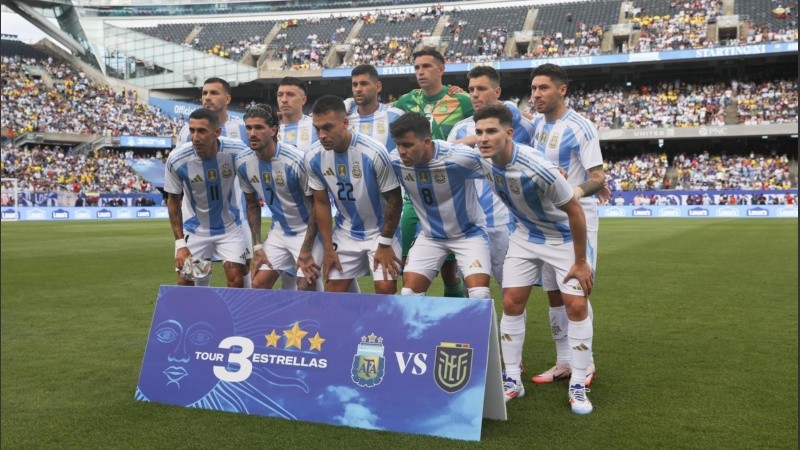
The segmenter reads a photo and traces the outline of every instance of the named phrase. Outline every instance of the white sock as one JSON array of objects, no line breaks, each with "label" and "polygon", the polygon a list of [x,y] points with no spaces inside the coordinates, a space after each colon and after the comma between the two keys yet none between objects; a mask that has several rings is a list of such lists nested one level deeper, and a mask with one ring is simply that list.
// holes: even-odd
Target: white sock
[{"label": "white sock", "polygon": [[568,338],[571,351],[571,361],[572,373],[570,381],[570,385],[579,384],[583,385],[586,377],[586,370],[591,358],[591,354],[593,335],[593,326],[590,318],[588,317],[580,321],[569,321],[569,325]]},{"label": "white sock", "polygon": [[513,379],[518,382],[521,382],[520,373],[520,364],[523,344],[525,337],[525,321],[524,314],[516,316],[510,316],[503,313],[500,323],[501,347],[506,376]]},{"label": "white sock", "polygon": [[415,292],[409,288],[401,288],[401,290],[400,294],[403,295],[425,296],[426,294],[425,292],[419,293]]},{"label": "white sock", "polygon": [[[592,305],[589,299],[587,298],[588,317],[592,322],[593,325],[593,310]],[[594,363],[593,352],[593,347],[592,350],[590,360],[591,363]]]},{"label": "white sock", "polygon": [[[483,299],[487,299],[491,298],[490,288],[486,287],[476,287],[474,288],[468,288],[468,297],[470,298]],[[523,315],[524,317],[524,312]]]},{"label": "white sock", "polygon": [[246,288],[252,288],[252,277],[249,271],[243,276],[243,287]]},{"label": "white sock", "polygon": [[569,322],[565,306],[563,305],[558,307],[550,307],[549,314],[551,329],[551,334],[555,344],[557,355],[556,364],[569,364],[571,353],[568,337]]}]

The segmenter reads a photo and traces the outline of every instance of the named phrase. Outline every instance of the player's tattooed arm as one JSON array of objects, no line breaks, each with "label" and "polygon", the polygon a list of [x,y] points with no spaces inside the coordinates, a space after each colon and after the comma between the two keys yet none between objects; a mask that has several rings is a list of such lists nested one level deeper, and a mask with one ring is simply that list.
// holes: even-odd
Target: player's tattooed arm
[{"label": "player's tattooed arm", "polygon": [[253,243],[257,244],[261,243],[261,207],[256,193],[244,193],[246,204],[248,224],[250,226]]},{"label": "player's tattooed arm", "polygon": [[314,261],[312,254],[312,248],[318,234],[318,227],[315,212],[315,208],[311,207],[307,227],[307,231],[297,259],[296,268],[303,272],[306,282],[310,285],[314,284],[319,275],[320,264],[322,261],[318,262]]},{"label": "player's tattooed arm", "polygon": [[575,188],[577,198],[593,195],[601,191],[605,186],[605,172],[602,165],[601,165],[590,168],[587,172],[588,176],[588,180]]},{"label": "player's tattooed arm", "polygon": [[391,238],[395,235],[402,211],[402,196],[400,186],[383,194],[387,202],[387,208],[384,217],[384,225],[380,236]]}]

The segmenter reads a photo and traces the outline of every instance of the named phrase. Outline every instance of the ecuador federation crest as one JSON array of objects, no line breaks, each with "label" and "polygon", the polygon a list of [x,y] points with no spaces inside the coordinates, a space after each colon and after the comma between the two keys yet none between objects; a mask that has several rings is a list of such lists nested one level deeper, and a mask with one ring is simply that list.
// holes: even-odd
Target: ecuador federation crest
[{"label": "ecuador federation crest", "polygon": [[463,389],[468,383],[470,379],[473,354],[473,350],[468,343],[457,343],[443,342],[436,347],[435,358],[434,378],[438,387],[448,393],[454,393]]},{"label": "ecuador federation crest", "polygon": [[376,336],[373,332],[368,336],[362,336],[361,341],[354,356],[351,372],[351,378],[354,383],[362,387],[373,387],[381,383],[385,372],[385,364],[383,338]]}]

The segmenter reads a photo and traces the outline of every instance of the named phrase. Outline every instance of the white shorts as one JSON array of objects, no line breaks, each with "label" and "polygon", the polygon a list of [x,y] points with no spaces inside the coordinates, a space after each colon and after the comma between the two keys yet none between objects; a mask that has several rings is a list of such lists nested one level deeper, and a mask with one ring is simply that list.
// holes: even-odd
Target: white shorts
[{"label": "white shorts", "polygon": [[562,281],[574,263],[574,247],[572,242],[560,244],[537,244],[528,241],[525,233],[519,229],[510,237],[508,250],[504,266],[504,273],[503,288],[532,286],[540,277],[546,264],[552,265],[559,290],[567,294],[580,296],[584,295],[581,287],[576,279],[570,279],[566,283]]},{"label": "white shorts", "polygon": [[514,223],[493,227],[487,227],[487,232],[489,239],[489,246],[491,258],[491,274],[502,288],[503,272],[503,267],[509,243],[509,237],[514,230]]},{"label": "white shorts", "polygon": [[491,260],[488,237],[484,234],[478,236],[448,240],[431,239],[420,232],[409,251],[404,273],[411,272],[420,274],[431,280],[435,278],[448,255],[453,253],[461,273],[466,277],[475,274],[490,274],[491,266]]},{"label": "white shorts", "polygon": [[187,246],[192,255],[193,259],[207,260],[211,260],[215,258],[224,262],[229,262],[245,264],[247,259],[252,257],[251,252],[242,237],[241,229],[238,227],[232,232],[216,236],[201,236],[189,233],[186,234],[186,240]]},{"label": "white shorts", "polygon": [[[373,271],[375,251],[377,250],[379,233],[373,238],[362,241],[354,239],[345,232],[338,230],[334,230],[333,235],[334,248],[339,258],[340,263],[342,267],[342,273],[335,268],[330,271],[329,278],[333,280],[346,279],[355,279],[369,272],[372,273],[373,280],[380,281],[384,279],[384,271],[382,265]],[[400,258],[402,247],[396,236],[393,240],[392,247],[396,256]],[[388,271],[386,275],[388,280],[395,280]]]},{"label": "white shorts", "polygon": [[[597,256],[597,243],[598,231],[587,231],[587,260],[592,268],[593,272],[593,277],[596,270]],[[541,284],[546,292],[560,290],[559,284],[557,283],[555,271],[553,269],[550,265],[546,265],[541,274]]]},{"label": "white shorts", "polygon": [[[270,232],[264,245],[264,250],[268,259],[272,265],[272,270],[264,263],[257,270],[271,270],[280,271],[295,276],[295,269],[298,257],[305,237],[305,233],[298,234],[294,236],[286,235],[282,228],[276,226]],[[323,257],[323,248],[319,235],[312,246],[312,256],[317,264],[321,264]],[[298,276],[304,276],[300,270]]]}]

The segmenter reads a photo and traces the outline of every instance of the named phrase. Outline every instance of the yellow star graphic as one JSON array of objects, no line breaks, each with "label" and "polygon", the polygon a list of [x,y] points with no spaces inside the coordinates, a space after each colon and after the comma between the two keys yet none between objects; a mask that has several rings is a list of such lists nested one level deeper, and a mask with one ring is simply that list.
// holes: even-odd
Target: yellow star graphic
[{"label": "yellow star graphic", "polygon": [[271,347],[269,346],[276,347],[277,349],[277,344],[280,337],[277,333],[276,335],[274,328],[270,334],[265,335],[266,339],[266,347]]},{"label": "yellow star graphic", "polygon": [[296,322],[291,330],[284,330],[283,333],[287,340],[285,348],[289,348],[293,346],[297,347],[298,349],[302,349],[302,338],[309,333],[300,329],[298,321]]},{"label": "yellow star graphic", "polygon": [[371,333],[368,337],[370,343],[374,343],[376,339],[377,336],[373,333]]},{"label": "yellow star graphic", "polygon": [[321,351],[321,346],[322,344],[326,339],[321,338],[318,332],[317,332],[315,336],[311,338],[308,338],[309,344],[310,342],[310,346],[309,350],[313,350],[316,349],[320,351]]}]

